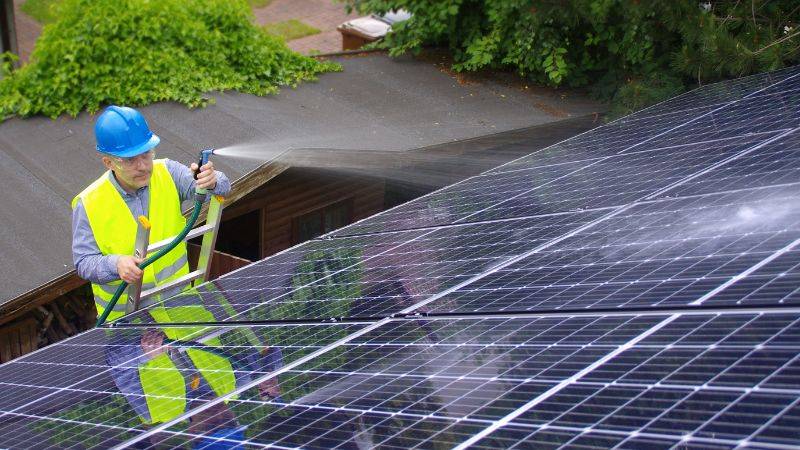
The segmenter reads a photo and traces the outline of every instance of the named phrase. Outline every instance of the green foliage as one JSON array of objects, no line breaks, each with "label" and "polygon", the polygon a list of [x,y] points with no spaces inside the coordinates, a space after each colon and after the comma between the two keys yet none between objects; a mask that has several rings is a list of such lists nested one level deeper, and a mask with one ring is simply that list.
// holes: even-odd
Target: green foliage
[{"label": "green foliage", "polygon": [[54,22],[57,17],[55,9],[57,7],[61,0],[27,0],[19,7],[22,11],[33,18],[38,22],[42,24],[48,24]]},{"label": "green foliage", "polygon": [[577,86],[591,85],[606,98],[614,98],[620,112],[637,109],[693,85],[780,68],[800,61],[800,11],[795,0],[708,1],[614,0],[439,0],[345,0],[349,9],[380,13],[402,7],[414,14],[410,20],[394,25],[393,31],[378,45],[389,49],[392,55],[418,51],[424,46],[448,46],[453,53],[455,70],[476,70],[484,68],[512,68],[521,74],[543,84]]},{"label": "green foliage", "polygon": [[320,33],[320,30],[312,26],[295,19],[291,19],[286,21],[266,24],[263,27],[266,32],[272,35],[279,37],[285,41],[288,41]]},{"label": "green foliage", "polygon": [[173,100],[192,107],[206,104],[205,92],[216,90],[236,90],[257,95],[273,94],[283,85],[294,86],[301,81],[312,80],[320,73],[339,69],[338,65],[304,57],[289,50],[281,40],[269,35],[251,22],[252,14],[245,0],[64,0],[58,10],[59,20],[45,27],[28,64],[0,81],[0,117],[44,114],[53,117],[66,113],[74,116],[84,109],[93,112],[105,104],[143,105],[155,102]]},{"label": "green foliage", "polygon": [[[57,16],[55,9],[63,0],[27,0],[20,6],[21,10],[42,24],[46,24],[54,22]],[[247,0],[248,4],[254,9],[263,8],[271,4],[273,0]]]},{"label": "green foliage", "polygon": [[[101,400],[89,400],[77,403],[69,407],[56,412],[53,416],[61,420],[45,421],[37,421],[32,426],[33,431],[43,436],[47,436],[49,444],[54,447],[65,448],[92,448],[108,445],[108,436],[98,435],[96,429],[91,423],[98,423],[130,430],[142,429],[142,423],[137,414],[133,412],[123,396],[109,396]],[[135,433],[131,431],[123,431],[115,438],[122,441],[133,437]]]}]

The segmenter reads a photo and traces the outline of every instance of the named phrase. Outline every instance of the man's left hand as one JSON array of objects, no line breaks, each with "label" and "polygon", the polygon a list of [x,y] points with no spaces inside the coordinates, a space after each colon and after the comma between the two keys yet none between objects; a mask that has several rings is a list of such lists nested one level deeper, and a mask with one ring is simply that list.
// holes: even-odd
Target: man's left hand
[{"label": "man's left hand", "polygon": [[[209,162],[202,166],[196,180],[196,187],[205,189],[212,190],[216,187],[217,180],[216,173],[214,169],[213,162],[209,161]],[[193,172],[197,171],[197,163],[192,163],[190,167]]]}]

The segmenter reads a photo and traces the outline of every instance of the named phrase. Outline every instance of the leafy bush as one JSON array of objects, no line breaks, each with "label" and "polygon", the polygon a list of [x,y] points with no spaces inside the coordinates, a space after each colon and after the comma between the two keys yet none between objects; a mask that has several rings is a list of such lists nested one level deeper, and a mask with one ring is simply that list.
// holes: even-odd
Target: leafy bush
[{"label": "leafy bush", "polygon": [[251,22],[252,14],[245,0],[65,0],[57,6],[58,20],[44,28],[28,65],[7,75],[0,83],[0,116],[43,114],[54,117],[64,113],[75,115],[84,109],[92,112],[109,103],[141,105],[170,99],[191,106],[206,104],[203,93],[213,90],[236,90],[257,95],[273,94],[282,85],[294,86],[301,81],[314,79],[318,73],[340,69],[338,65],[316,61],[293,52],[279,39],[269,35]]},{"label": "leafy bush", "polygon": [[592,85],[606,98],[614,97],[622,109],[639,108],[691,85],[780,68],[800,61],[800,34],[797,29],[800,13],[796,0],[706,1],[615,0],[344,0],[349,8],[365,12],[384,13],[395,8],[403,8],[414,14],[410,20],[397,24],[380,45],[394,55],[418,50],[427,45],[448,46],[454,55],[456,70],[509,67],[541,83],[575,86]]}]

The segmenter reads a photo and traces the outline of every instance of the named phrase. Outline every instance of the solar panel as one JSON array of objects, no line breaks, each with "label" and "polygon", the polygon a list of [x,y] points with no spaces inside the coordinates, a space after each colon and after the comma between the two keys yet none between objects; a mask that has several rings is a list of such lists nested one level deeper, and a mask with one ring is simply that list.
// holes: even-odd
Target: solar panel
[{"label": "solar panel", "polygon": [[[427,310],[437,312],[520,311],[599,308],[689,306],[705,295],[777,252],[796,247],[800,236],[800,209],[790,206],[800,198],[800,185],[749,191],[676,198],[641,203],[566,238],[554,246],[537,251],[514,263],[499,269],[425,306]],[[783,204],[784,210],[777,219],[768,214]],[[768,298],[768,303],[787,303],[787,298]]]},{"label": "solar panel", "polygon": [[[522,427],[530,434],[545,428],[580,434],[590,431],[601,436],[650,436],[678,442],[732,442],[743,440],[758,442],[764,436],[781,433],[780,420],[796,415],[799,390],[793,378],[796,374],[798,313],[720,313],[714,314],[559,316],[392,320],[353,340],[335,347],[341,352],[337,358],[315,359],[278,375],[282,385],[293,386],[282,391],[281,401],[231,400],[225,405],[252,419],[238,424],[248,428],[247,445],[275,445],[286,448],[331,448],[360,440],[362,445],[406,448],[466,445],[471,439],[493,434],[495,425]],[[178,445],[196,444],[204,438],[175,427],[153,433]],[[256,415],[264,407],[276,408],[271,414]],[[766,410],[752,409],[762,401]]]},{"label": "solar panel", "polygon": [[[192,291],[166,301],[165,307],[200,303],[220,321],[351,318],[383,317],[403,310],[428,297],[458,284],[536,243],[543,243],[600,216],[602,212],[588,211],[544,216],[531,220],[516,219],[479,224],[469,224],[440,227],[411,235],[407,232],[382,234],[378,236],[324,240],[315,244],[295,266],[274,276],[263,277],[257,274],[270,271],[271,267],[256,265],[208,284],[197,291]],[[143,310],[129,320],[153,322],[150,310]]]},{"label": "solar panel", "polygon": [[800,443],[800,154],[800,69],[790,69],[703,87],[281,253],[134,314],[103,329],[93,330],[0,367],[0,447],[73,447],[202,448],[215,444],[261,448],[738,448],[796,448]]},{"label": "solar panel", "polygon": [[[163,403],[160,408],[174,407],[173,415],[203,404],[225,392],[216,392],[206,379],[230,373],[237,387],[293,363],[362,329],[366,324],[333,324],[297,325],[290,328],[275,326],[257,326],[246,328],[200,327],[134,327],[115,329],[95,329],[0,367],[0,439],[3,445],[13,448],[54,447],[69,447],[91,442],[91,446],[106,448],[137,436],[148,429],[147,419],[152,419],[146,403],[159,398],[178,401],[177,406],[171,402]],[[198,385],[186,392],[182,402],[167,385],[156,385],[143,394],[143,372],[171,381],[196,378]],[[159,356],[176,362],[174,368],[154,363]],[[203,374],[196,373],[195,364],[204,359]],[[152,352],[145,351],[145,340],[162,344],[149,344]],[[248,394],[260,398],[255,386]]]}]

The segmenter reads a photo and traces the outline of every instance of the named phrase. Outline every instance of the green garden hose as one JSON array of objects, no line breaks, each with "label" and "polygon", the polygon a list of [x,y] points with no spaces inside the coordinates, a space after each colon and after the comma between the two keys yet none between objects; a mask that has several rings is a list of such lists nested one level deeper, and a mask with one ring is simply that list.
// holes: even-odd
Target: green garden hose
[{"label": "green garden hose", "polygon": [[[188,220],[184,229],[168,245],[151,256],[147,257],[138,267],[143,270],[155,261],[170,251],[183,241],[193,227],[199,216],[205,196],[205,192],[197,192],[195,196],[195,200],[192,214]],[[101,326],[105,321],[115,306],[118,300],[124,292],[128,285],[124,280],[116,290],[112,298],[103,312],[96,322],[96,327]]]}]

